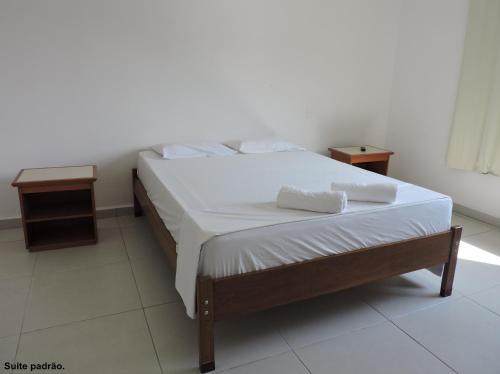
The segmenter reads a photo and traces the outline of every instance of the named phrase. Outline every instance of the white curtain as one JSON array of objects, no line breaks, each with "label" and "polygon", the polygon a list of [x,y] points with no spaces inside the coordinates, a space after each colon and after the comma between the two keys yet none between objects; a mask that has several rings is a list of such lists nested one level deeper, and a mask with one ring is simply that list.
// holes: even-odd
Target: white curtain
[{"label": "white curtain", "polygon": [[482,173],[489,173],[500,175],[500,0],[470,0],[469,17],[462,67],[453,125],[448,150],[448,166],[454,168],[478,171]]}]

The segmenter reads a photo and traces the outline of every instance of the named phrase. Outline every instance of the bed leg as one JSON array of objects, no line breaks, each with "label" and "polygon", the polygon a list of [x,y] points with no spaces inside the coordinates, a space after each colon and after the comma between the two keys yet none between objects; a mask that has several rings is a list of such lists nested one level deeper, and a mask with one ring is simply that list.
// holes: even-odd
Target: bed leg
[{"label": "bed leg", "polygon": [[202,276],[198,276],[197,283],[197,305],[199,329],[199,367],[201,374],[215,369],[214,350],[214,316],[213,293],[213,281],[210,277]]},{"label": "bed leg", "polygon": [[132,169],[132,185],[134,209],[134,215],[135,217],[139,217],[143,215],[143,211],[141,206],[135,194],[135,181],[138,177],[136,168]]},{"label": "bed leg", "polygon": [[452,232],[452,236],[449,261],[445,264],[442,277],[442,281],[441,285],[440,296],[445,297],[452,295],[452,289],[458,253],[462,230],[462,227],[458,226],[451,227]]}]

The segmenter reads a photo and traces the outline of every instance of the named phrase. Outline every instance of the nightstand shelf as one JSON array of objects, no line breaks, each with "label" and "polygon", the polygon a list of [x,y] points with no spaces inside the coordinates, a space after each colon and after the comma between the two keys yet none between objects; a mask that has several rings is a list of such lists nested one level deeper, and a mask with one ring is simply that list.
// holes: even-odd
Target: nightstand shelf
[{"label": "nightstand shelf", "polygon": [[23,200],[25,216],[27,222],[35,222],[68,218],[93,217],[92,197],[91,196],[92,192],[89,188],[82,190],[67,191],[53,192],[46,192],[26,194]]},{"label": "nightstand shelf", "polygon": [[70,167],[35,169],[22,169],[12,184],[18,188],[26,247],[31,251],[35,251],[93,244],[97,243],[97,231],[93,184],[96,179],[96,166],[82,166],[80,167]]},{"label": "nightstand shelf", "polygon": [[37,251],[75,246],[96,244],[96,239],[93,226],[93,217],[85,217],[83,218],[77,218],[57,220],[33,222],[27,225],[28,233],[30,240],[30,251]]}]

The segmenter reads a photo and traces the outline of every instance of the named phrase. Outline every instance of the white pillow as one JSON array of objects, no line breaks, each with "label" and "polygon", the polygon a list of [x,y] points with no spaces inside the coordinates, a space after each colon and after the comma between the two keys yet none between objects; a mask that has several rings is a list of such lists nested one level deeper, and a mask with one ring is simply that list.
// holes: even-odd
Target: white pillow
[{"label": "white pillow", "polygon": [[285,152],[292,151],[304,151],[305,149],[297,145],[281,140],[274,138],[261,138],[263,139],[247,140],[240,140],[236,141],[226,142],[225,145],[242,153],[250,154],[255,153]]},{"label": "white pillow", "polygon": [[186,143],[175,143],[173,144],[159,144],[152,147],[152,149],[166,159],[198,158],[202,157],[206,157],[229,156],[237,153],[237,152],[219,143],[194,143],[190,144]]},{"label": "white pillow", "polygon": [[238,153],[238,152],[220,143],[194,143],[189,145],[193,149],[206,154],[208,158],[209,157],[228,156],[233,155]]}]

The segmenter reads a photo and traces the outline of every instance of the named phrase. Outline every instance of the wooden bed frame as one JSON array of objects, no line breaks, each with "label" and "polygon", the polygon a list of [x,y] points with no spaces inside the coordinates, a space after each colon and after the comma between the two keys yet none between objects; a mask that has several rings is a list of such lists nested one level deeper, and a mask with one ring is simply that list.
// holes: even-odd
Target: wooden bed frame
[{"label": "wooden bed frame", "polygon": [[[326,294],[416,270],[444,264],[440,294],[443,298],[451,294],[462,228],[456,226],[445,232],[323,257],[268,269],[214,279],[207,276],[197,276],[197,309],[199,329],[199,368],[202,373],[215,369],[214,348],[214,323],[218,321]],[[142,183],[137,176],[137,169],[133,169],[134,212],[136,216],[145,215],[165,252],[172,269],[176,270],[176,244],[150,200]]]}]

